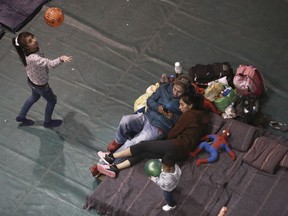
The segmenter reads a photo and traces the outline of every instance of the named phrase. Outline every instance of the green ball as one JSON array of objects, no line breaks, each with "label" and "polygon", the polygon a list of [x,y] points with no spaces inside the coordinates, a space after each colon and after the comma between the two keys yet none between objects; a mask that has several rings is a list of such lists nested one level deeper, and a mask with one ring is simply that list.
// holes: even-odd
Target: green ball
[{"label": "green ball", "polygon": [[145,165],[145,172],[147,176],[150,176],[159,177],[159,176],[161,172],[162,165],[160,161],[157,159],[151,159],[147,161]]}]

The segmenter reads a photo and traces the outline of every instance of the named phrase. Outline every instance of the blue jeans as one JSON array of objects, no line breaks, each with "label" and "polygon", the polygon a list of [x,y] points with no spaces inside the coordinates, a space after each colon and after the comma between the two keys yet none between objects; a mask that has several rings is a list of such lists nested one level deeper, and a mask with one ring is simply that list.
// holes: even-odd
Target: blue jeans
[{"label": "blue jeans", "polygon": [[[141,142],[142,141],[155,140],[159,140],[163,138],[163,134],[161,130],[157,128],[150,124],[150,123],[143,113],[137,113],[139,114],[134,114],[123,116],[120,122],[116,132],[115,140],[117,143],[124,144],[115,152],[118,152],[130,147]],[[127,158],[119,158],[115,159],[114,163],[117,164],[125,160]],[[136,134],[133,138],[130,137],[131,133]]]},{"label": "blue jeans", "polygon": [[51,121],[51,117],[56,103],[57,103],[57,98],[54,94],[48,83],[45,85],[40,87],[32,84],[31,81],[28,80],[28,84],[30,87],[32,91],[32,95],[29,97],[27,99],[22,107],[18,117],[25,118],[28,112],[34,103],[35,103],[39,100],[41,96],[47,101],[47,103],[45,111],[45,117],[44,122],[48,123],[49,122]]},{"label": "blue jeans", "polygon": [[172,207],[176,205],[176,203],[173,196],[173,191],[168,192],[170,191],[163,191],[163,193],[165,200],[166,201],[168,205]]}]

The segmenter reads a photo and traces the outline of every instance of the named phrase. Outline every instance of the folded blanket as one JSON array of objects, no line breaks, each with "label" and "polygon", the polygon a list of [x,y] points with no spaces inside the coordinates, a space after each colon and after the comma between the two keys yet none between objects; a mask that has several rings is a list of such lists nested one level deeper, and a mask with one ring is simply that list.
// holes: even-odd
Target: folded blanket
[{"label": "folded blanket", "polygon": [[280,162],[280,166],[286,168],[288,168],[288,151],[284,156]]},{"label": "folded blanket", "polygon": [[288,147],[281,144],[277,142],[273,139],[266,137],[258,137],[255,141],[253,145],[248,152],[244,155],[243,160],[246,163],[256,168],[266,172],[269,173],[273,174],[280,161],[281,161],[288,150]]}]

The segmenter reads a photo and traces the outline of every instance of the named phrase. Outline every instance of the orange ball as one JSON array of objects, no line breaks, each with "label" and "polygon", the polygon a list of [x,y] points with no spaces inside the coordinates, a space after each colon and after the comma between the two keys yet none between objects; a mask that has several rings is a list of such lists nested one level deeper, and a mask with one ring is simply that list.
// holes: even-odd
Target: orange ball
[{"label": "orange ball", "polygon": [[62,24],[64,20],[64,15],[61,10],[60,8],[54,7],[50,7],[52,8],[48,8],[45,12],[44,17],[46,24],[47,24],[52,27],[56,27]]}]

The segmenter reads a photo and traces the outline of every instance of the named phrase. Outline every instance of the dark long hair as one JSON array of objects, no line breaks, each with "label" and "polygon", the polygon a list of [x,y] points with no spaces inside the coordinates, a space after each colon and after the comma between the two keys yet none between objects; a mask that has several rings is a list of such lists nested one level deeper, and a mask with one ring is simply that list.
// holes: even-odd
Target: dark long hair
[{"label": "dark long hair", "polygon": [[202,94],[198,94],[193,91],[185,91],[187,92],[183,93],[181,97],[180,97],[184,102],[185,103],[189,105],[191,105],[192,104],[194,109],[200,110],[204,110],[203,101],[204,103],[204,96]]},{"label": "dark long hair", "polygon": [[16,36],[18,37],[12,38],[12,43],[16,50],[20,58],[20,59],[24,65],[25,66],[27,66],[26,57],[24,57],[28,54],[27,51],[27,42],[26,38],[30,36],[34,36],[34,35],[28,32],[23,32]]}]

